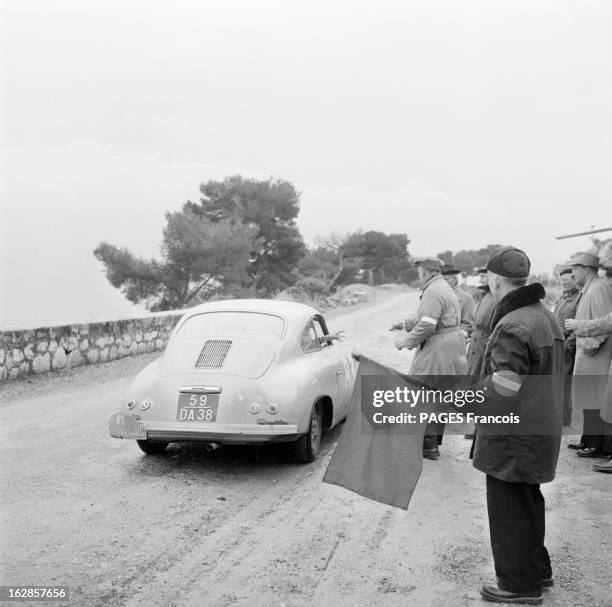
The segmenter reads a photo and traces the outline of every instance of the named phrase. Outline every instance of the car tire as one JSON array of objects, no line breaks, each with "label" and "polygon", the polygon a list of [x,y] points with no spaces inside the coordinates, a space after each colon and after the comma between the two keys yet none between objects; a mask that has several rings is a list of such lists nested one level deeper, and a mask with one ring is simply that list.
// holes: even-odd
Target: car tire
[{"label": "car tire", "polygon": [[315,403],[312,410],[310,420],[308,431],[305,435],[301,436],[294,444],[294,457],[297,462],[304,463],[309,463],[315,460],[319,454],[323,427],[323,413],[321,403]]},{"label": "car tire", "polygon": [[140,449],[146,454],[151,455],[155,455],[163,453],[166,449],[169,443],[165,442],[150,442],[147,440],[137,440],[137,443]]}]

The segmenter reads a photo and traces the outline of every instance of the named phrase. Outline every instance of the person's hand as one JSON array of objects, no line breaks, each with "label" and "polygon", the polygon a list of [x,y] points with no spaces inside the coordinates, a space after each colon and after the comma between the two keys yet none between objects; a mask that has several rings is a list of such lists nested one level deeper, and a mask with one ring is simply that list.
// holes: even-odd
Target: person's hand
[{"label": "person's hand", "polygon": [[587,337],[585,338],[579,338],[578,344],[584,355],[591,357],[595,356],[599,351],[601,346],[601,342],[597,338],[593,337]]},{"label": "person's hand", "polygon": [[415,318],[408,318],[410,319],[405,319],[404,322],[403,326],[406,331],[409,332],[414,328],[417,323],[417,319]]},{"label": "person's hand", "polygon": [[398,330],[402,330],[404,327],[404,323],[405,322],[401,321],[397,323],[396,323],[391,326],[389,330],[391,331]]},{"label": "person's hand", "polygon": [[577,327],[577,320],[575,319],[566,319],[565,322],[565,329],[569,331],[575,331]]}]

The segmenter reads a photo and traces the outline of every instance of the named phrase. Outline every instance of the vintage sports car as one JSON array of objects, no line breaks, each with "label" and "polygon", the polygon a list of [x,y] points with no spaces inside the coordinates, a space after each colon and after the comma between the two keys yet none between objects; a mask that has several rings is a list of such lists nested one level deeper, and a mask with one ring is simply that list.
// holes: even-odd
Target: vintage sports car
[{"label": "vintage sports car", "polygon": [[322,430],[334,426],[346,417],[358,365],[353,347],[337,342],[341,336],[329,334],[324,317],[315,309],[299,303],[254,299],[250,300],[228,300],[206,303],[190,310],[180,319],[170,337],[163,355],[143,369],[132,383],[120,410],[109,419],[110,435],[117,438],[135,439],[145,454],[162,453],[170,442],[204,442],[211,451],[224,444],[260,444],[274,442],[294,442],[295,459],[304,462],[313,461],[318,454]]}]

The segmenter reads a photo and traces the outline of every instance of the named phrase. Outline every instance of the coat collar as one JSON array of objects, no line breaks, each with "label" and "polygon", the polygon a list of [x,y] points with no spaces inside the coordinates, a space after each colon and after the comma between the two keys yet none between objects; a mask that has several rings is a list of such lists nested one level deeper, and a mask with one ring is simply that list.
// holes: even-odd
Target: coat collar
[{"label": "coat collar", "polygon": [[422,289],[421,293],[425,291],[430,285],[436,281],[440,280],[444,280],[444,278],[439,274],[435,274],[427,280],[425,284]]},{"label": "coat collar", "polygon": [[563,300],[570,299],[576,297],[580,292],[580,290],[576,287],[572,289],[567,291],[563,291],[561,298]]},{"label": "coat collar", "polygon": [[580,291],[581,296],[584,292],[585,294],[592,282],[597,278],[597,274],[593,274],[595,275],[590,275],[585,284]]},{"label": "coat collar", "polygon": [[509,313],[515,310],[538,302],[545,297],[546,293],[541,283],[532,283],[532,284],[520,287],[510,292],[501,299],[496,306],[490,325],[492,331],[500,320]]}]

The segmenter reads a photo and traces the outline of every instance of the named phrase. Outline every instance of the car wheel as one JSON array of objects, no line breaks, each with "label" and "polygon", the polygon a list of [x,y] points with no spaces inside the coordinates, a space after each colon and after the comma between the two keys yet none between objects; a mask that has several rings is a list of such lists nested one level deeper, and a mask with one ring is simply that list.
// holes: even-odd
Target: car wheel
[{"label": "car wheel", "polygon": [[308,432],[297,440],[294,445],[294,456],[296,461],[304,463],[308,463],[314,461],[319,454],[323,424],[323,415],[321,403],[316,403],[312,410]]},{"label": "car wheel", "polygon": [[169,443],[165,442],[150,442],[147,440],[137,440],[137,443],[140,449],[145,453],[151,455],[159,454],[163,453],[166,449]]}]

